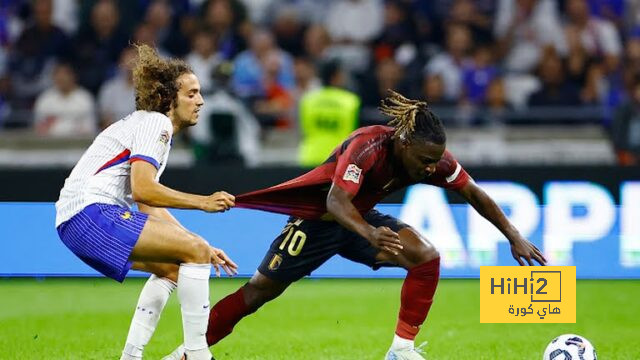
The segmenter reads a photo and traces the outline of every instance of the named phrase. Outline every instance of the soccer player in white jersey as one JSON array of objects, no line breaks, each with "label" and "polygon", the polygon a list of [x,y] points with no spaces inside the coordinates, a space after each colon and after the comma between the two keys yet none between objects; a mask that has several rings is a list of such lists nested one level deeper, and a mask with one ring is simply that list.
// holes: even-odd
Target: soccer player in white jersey
[{"label": "soccer player in white jersey", "polygon": [[[121,359],[139,359],[155,328],[161,312],[171,293],[176,287],[181,306],[186,354],[189,360],[212,359],[205,337],[209,310],[209,281],[212,263],[218,275],[220,266],[229,274],[236,273],[237,267],[222,250],[212,247],[202,238],[186,230],[165,208],[199,209],[208,212],[224,212],[234,205],[235,197],[223,191],[204,196],[179,192],[157,182],[166,165],[173,135],[185,128],[197,124],[199,110],[203,104],[198,79],[183,61],[160,59],[155,51],[142,44],[138,49],[138,59],[134,71],[137,111],[110,126],[98,135],[67,178],[56,205],[56,228],[63,243],[84,262],[106,276],[121,282],[131,268],[152,273],[141,293]],[[131,208],[138,203],[138,211]]]}]

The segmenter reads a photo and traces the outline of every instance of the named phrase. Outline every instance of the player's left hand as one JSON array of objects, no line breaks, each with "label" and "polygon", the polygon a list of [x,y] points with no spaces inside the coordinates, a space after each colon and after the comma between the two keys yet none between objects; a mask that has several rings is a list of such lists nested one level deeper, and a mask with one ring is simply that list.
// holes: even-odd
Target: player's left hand
[{"label": "player's left hand", "polygon": [[529,265],[533,266],[534,264],[532,260],[536,260],[540,265],[546,265],[547,260],[546,259],[538,248],[526,239],[520,237],[511,242],[511,251],[512,255],[521,266],[526,266],[522,258],[526,260]]},{"label": "player's left hand", "polygon": [[238,267],[226,254],[223,250],[210,246],[211,262],[214,268],[217,277],[220,277],[220,266],[224,270],[227,275],[232,276],[237,274]]}]

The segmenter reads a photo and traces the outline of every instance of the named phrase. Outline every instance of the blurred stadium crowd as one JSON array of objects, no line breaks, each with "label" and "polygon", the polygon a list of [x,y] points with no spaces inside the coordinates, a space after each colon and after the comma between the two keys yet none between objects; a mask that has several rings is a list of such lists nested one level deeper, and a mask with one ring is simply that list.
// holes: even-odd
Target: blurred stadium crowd
[{"label": "blurred stadium crowd", "polygon": [[[171,0],[0,0],[0,130],[30,129],[39,134],[54,137],[89,136],[134,110],[134,96],[129,63],[136,55],[131,43],[153,44],[161,55],[184,58],[198,75],[208,109],[230,108],[240,125],[238,146],[245,159],[258,150],[265,131],[285,131],[297,128],[300,99],[310,91],[328,85],[347,89],[359,97],[359,126],[385,121],[375,109],[390,87],[412,98],[425,99],[439,113],[448,127],[501,127],[505,125],[563,124],[573,126],[589,124],[601,127],[614,142],[620,164],[635,164],[640,143],[640,0]],[[211,129],[195,127],[190,137],[205,144]],[[225,127],[224,118],[216,126]]]}]

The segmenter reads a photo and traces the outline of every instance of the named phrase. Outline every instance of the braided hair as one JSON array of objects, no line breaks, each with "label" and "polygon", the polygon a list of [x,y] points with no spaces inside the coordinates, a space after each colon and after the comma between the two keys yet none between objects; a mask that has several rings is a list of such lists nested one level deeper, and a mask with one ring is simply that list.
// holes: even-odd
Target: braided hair
[{"label": "braided hair", "polygon": [[423,101],[409,99],[398,93],[389,89],[389,96],[382,100],[379,109],[382,113],[393,118],[387,125],[395,127],[394,138],[410,141],[416,139],[441,145],[446,142],[446,136],[443,125],[439,118],[429,109],[427,103]]}]

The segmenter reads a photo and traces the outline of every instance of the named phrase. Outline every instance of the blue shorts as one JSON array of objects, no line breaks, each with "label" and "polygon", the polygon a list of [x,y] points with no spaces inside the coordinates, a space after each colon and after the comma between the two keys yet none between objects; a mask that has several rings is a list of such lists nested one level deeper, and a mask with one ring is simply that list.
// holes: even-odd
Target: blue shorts
[{"label": "blue shorts", "polygon": [[131,210],[121,206],[105,204],[91,204],[67,221],[58,226],[57,231],[63,243],[77,256],[85,263],[106,276],[116,280],[122,282],[132,265],[129,257],[137,241],[148,218],[147,214]]}]

